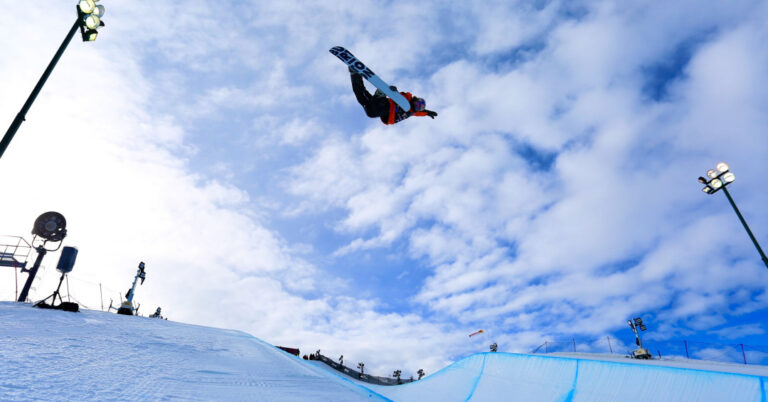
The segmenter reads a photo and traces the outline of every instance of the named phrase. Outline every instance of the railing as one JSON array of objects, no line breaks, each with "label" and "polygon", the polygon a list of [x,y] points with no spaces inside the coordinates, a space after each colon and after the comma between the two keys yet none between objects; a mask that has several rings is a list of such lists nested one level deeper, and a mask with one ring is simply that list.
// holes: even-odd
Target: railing
[{"label": "railing", "polygon": [[26,266],[27,260],[33,248],[26,240],[21,237],[17,236],[0,235],[0,266],[19,268],[25,268]]},{"label": "railing", "polygon": [[[741,343],[735,344],[696,341],[684,339],[680,340],[661,340],[643,339],[643,347],[649,350],[655,358],[670,360],[681,360],[692,359],[744,364],[768,365],[768,345],[750,345]],[[630,342],[607,336],[603,338],[591,339],[580,339],[574,338],[563,340],[545,341],[531,352],[535,354],[559,353],[566,352],[603,353],[626,355],[631,355],[631,351],[636,348],[633,338]]]},{"label": "railing", "polygon": [[364,374],[356,370],[347,367],[332,360],[326,356],[314,354],[314,360],[318,360],[345,374],[358,380],[377,385],[395,385],[407,383],[414,381],[413,379],[400,379],[385,377],[373,376],[369,374]]}]

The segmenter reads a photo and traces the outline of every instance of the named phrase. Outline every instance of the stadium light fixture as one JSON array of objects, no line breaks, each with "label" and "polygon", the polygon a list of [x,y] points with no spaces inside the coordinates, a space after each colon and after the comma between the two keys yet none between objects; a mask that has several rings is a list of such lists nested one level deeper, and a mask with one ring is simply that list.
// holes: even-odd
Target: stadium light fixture
[{"label": "stadium light fixture", "polygon": [[0,142],[0,158],[2,156],[23,122],[25,121],[26,115],[54,68],[77,31],[79,30],[81,34],[82,40],[87,42],[94,41],[98,35],[98,29],[106,24],[101,20],[105,12],[104,6],[97,4],[98,0],[80,0],[76,6],[77,17],[75,22],[64,39],[53,58],[24,104],[21,110],[16,116]]},{"label": "stadium light fixture", "polygon": [[707,174],[709,180],[701,176],[697,179],[700,183],[705,185],[701,190],[707,194],[713,194],[722,189],[750,238],[757,250],[764,264],[768,269],[768,259],[756,239],[736,205],[726,187],[735,181],[735,174],[731,172],[728,164],[724,162],[719,162],[714,169],[708,169]]},{"label": "stadium light fixture", "polygon": [[78,4],[77,10],[81,35],[83,41],[94,41],[98,35],[98,29],[104,25],[102,18],[105,12],[104,6],[95,3],[99,0],[81,0]]}]

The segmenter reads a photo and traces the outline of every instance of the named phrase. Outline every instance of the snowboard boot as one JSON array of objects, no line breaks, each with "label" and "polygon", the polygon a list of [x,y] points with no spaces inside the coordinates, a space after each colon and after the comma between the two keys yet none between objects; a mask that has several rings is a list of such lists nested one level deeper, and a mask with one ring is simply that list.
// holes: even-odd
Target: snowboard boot
[{"label": "snowboard boot", "polygon": [[[376,97],[387,97],[387,95],[379,89],[377,89],[374,94],[373,96]],[[397,92],[398,92],[397,87],[395,86],[391,86],[389,87],[392,91]]]}]

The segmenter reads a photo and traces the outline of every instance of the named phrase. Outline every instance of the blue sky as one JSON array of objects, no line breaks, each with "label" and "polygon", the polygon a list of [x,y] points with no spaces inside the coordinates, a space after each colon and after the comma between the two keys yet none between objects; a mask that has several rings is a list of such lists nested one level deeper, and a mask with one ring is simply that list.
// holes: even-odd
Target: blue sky
[{"label": "blue sky", "polygon": [[[139,259],[147,262],[148,280],[136,295],[176,320],[245,330],[267,341],[364,361],[372,369],[434,370],[465,354],[486,349],[485,341],[468,341],[467,334],[484,327],[504,351],[530,351],[547,339],[616,337],[632,342],[625,320],[641,315],[649,325],[648,339],[692,339],[765,345],[768,273],[723,195],[704,196],[696,179],[721,160],[730,164],[738,179],[729,188],[760,242],[767,244],[768,222],[763,174],[767,151],[765,2],[629,2],[492,1],[477,5],[471,2],[224,2],[224,12],[209,2],[190,0],[158,5],[104,3],[106,26],[95,43],[72,42],[0,164],[7,186],[24,195],[5,200],[4,233],[25,235],[38,213],[58,209],[71,222],[67,244],[80,248],[71,291],[89,305],[99,306],[97,282],[107,287],[113,300],[128,285]],[[11,121],[72,22],[72,8],[32,5],[38,20],[33,26],[3,15],[0,45],[9,56],[0,61],[0,118]],[[413,118],[392,127],[366,117],[352,94],[347,70],[327,49],[345,45],[389,83],[424,97],[437,119]],[[12,276],[4,274],[3,297],[12,298]],[[51,268],[43,281],[56,280]]]}]

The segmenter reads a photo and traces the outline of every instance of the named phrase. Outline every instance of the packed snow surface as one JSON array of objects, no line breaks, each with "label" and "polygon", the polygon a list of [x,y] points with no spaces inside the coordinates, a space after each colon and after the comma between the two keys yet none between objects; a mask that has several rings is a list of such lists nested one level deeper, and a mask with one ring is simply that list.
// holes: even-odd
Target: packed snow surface
[{"label": "packed snow surface", "polygon": [[583,401],[587,402],[644,401],[709,401],[728,402],[767,401],[766,384],[768,377],[654,365],[595,360],[580,358],[502,353],[483,353],[467,357],[420,381],[394,387],[374,386],[368,387],[388,398],[399,401]]},{"label": "packed snow surface", "polygon": [[378,400],[415,401],[767,401],[766,385],[768,368],[753,365],[747,373],[731,372],[721,364],[716,371],[706,369],[707,363],[690,363],[698,368],[670,367],[656,363],[644,364],[613,358],[594,359],[587,355],[569,356],[548,356],[501,353],[486,353],[469,356],[417,382],[396,386],[375,386],[346,377],[319,363],[301,360],[243,332],[182,324],[168,321],[85,310],[78,313],[36,309],[27,304],[0,302],[0,400],[194,400],[347,401]]},{"label": "packed snow surface", "polygon": [[2,302],[0,306],[0,400],[162,400],[356,401],[385,399],[358,385],[307,363],[243,332],[190,325],[163,320],[86,310],[77,313],[38,309],[26,304]]}]

